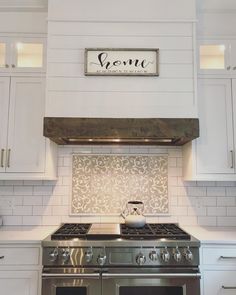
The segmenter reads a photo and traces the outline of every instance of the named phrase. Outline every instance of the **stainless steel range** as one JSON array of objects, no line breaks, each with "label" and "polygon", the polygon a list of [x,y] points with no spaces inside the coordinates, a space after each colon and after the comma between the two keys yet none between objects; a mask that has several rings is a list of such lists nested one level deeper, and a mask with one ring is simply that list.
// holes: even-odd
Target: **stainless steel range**
[{"label": "stainless steel range", "polygon": [[139,295],[143,294],[156,295],[200,295],[199,251],[200,242],[174,224],[147,224],[142,228],[136,229],[130,228],[123,224],[64,224],[54,233],[42,242],[43,252],[42,295]]}]

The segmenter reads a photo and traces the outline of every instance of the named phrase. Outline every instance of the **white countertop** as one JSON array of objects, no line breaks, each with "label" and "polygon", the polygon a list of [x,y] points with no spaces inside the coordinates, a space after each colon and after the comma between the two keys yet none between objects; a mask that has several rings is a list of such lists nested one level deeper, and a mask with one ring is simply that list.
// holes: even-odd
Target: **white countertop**
[{"label": "white countertop", "polygon": [[211,227],[191,226],[181,226],[181,227],[196,238],[201,241],[202,244],[236,244],[236,227]]},{"label": "white countertop", "polygon": [[[0,244],[13,243],[22,243],[20,244],[28,243],[32,244],[33,243],[40,244],[43,239],[56,230],[59,226],[2,226],[0,229]],[[200,240],[202,244],[236,244],[236,227],[211,227],[189,226],[180,226],[185,230],[196,238]]]},{"label": "white countertop", "polygon": [[11,243],[22,243],[20,244],[28,243],[32,244],[33,243],[40,244],[43,239],[45,238],[55,230],[59,226],[1,226],[0,229],[0,244]]}]

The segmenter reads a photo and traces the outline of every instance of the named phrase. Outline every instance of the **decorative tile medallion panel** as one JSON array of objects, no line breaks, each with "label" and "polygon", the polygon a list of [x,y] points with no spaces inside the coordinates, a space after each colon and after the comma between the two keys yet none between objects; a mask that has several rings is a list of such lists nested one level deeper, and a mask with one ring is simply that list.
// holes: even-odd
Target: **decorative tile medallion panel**
[{"label": "decorative tile medallion panel", "polygon": [[127,201],[134,200],[139,200],[144,202],[145,210],[145,214],[162,214],[168,213],[168,157],[164,155],[90,155],[73,155],[72,188],[71,214],[120,214],[125,207]]}]

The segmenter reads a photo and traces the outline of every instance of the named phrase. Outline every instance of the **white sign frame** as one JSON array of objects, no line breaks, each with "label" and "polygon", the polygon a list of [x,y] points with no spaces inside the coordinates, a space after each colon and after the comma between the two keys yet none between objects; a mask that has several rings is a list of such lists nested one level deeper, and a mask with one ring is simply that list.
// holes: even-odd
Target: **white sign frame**
[{"label": "white sign frame", "polygon": [[85,48],[85,57],[84,74],[87,76],[159,76],[159,49],[135,48]]}]

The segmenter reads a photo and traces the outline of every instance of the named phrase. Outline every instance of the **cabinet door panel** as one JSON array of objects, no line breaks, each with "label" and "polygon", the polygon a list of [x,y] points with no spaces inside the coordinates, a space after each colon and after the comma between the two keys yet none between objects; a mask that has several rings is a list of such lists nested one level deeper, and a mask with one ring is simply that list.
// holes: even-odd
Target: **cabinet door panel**
[{"label": "cabinet door panel", "polygon": [[197,140],[197,173],[234,173],[233,152],[234,148],[233,139],[233,130],[232,107],[231,84],[230,79],[207,79],[201,80],[200,78],[199,83],[198,99],[199,103],[200,136]]},{"label": "cabinet door panel", "polygon": [[38,272],[36,271],[7,271],[3,270],[5,271],[0,271],[0,292],[1,294],[12,295],[37,295],[38,281]]},{"label": "cabinet door panel", "polygon": [[199,40],[198,43],[199,43],[199,47],[198,58],[199,59],[198,66],[198,72],[201,74],[229,74],[230,70],[231,70],[230,57],[230,42],[225,40]]},{"label": "cabinet door panel", "polygon": [[[220,270],[218,271],[204,271],[203,275],[204,283],[204,295],[235,295],[236,293],[236,283],[235,281],[236,271],[230,271]],[[231,289],[226,289],[228,288],[233,288]]]},{"label": "cabinet door panel", "polygon": [[0,77],[0,172],[5,172],[5,160],[6,152],[7,138],[8,118],[9,97],[9,87],[10,79],[6,77]]},{"label": "cabinet door panel", "polygon": [[0,37],[0,71],[3,72],[9,72],[10,66],[10,39],[6,37]]},{"label": "cabinet door panel", "polygon": [[44,78],[11,78],[11,88],[10,101],[9,116],[8,147],[9,167],[5,168],[7,172],[44,172],[45,162],[45,139],[43,136],[43,122],[45,98],[44,95],[45,87]]}]

